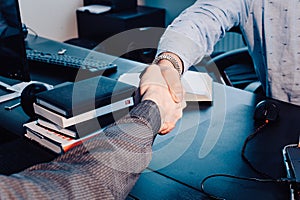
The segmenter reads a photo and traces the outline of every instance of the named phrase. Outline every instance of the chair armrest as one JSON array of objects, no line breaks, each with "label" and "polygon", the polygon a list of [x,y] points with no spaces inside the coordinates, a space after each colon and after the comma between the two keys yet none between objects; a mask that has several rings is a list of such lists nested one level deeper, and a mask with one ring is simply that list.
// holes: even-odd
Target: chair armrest
[{"label": "chair armrest", "polygon": [[205,66],[206,70],[210,73],[214,73],[216,76],[216,81],[226,85],[233,86],[233,85],[230,80],[225,71],[228,67],[238,64],[242,64],[255,66],[253,64],[253,63],[252,59],[248,51],[248,47],[243,47],[241,48],[232,50],[212,58],[208,61],[207,62]]}]

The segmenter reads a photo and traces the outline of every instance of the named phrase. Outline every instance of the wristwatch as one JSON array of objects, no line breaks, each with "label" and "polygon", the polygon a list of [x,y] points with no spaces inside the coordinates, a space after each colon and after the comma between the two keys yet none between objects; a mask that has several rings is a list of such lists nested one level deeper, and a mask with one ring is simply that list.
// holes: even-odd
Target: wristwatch
[{"label": "wristwatch", "polygon": [[168,54],[161,54],[155,58],[152,63],[153,64],[157,64],[162,60],[167,60],[172,63],[173,67],[178,71],[180,77],[182,74],[182,72],[180,67],[176,59],[172,56]]}]

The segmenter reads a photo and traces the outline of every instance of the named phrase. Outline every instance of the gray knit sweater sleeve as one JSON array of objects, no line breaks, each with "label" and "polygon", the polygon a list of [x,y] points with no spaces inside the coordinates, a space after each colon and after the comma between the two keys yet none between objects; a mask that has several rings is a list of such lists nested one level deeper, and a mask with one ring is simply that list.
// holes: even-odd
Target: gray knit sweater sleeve
[{"label": "gray knit sweater sleeve", "polygon": [[133,108],[129,114],[108,127],[98,136],[60,156],[51,162],[36,165],[22,172],[9,176],[0,176],[0,195],[1,199],[125,199],[141,173],[148,165],[151,159],[152,146],[153,140],[160,127],[160,115],[157,106],[151,101],[144,101]]}]

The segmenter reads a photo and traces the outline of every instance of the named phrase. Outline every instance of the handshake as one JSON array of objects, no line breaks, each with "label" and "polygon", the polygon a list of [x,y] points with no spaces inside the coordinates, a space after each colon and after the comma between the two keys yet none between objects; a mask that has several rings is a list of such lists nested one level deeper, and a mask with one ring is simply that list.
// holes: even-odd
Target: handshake
[{"label": "handshake", "polygon": [[140,78],[140,93],[142,97],[142,101],[146,100],[150,100],[156,103],[159,109],[161,117],[161,126],[159,132],[161,134],[166,134],[170,132],[175,126],[177,121],[182,117],[182,110],[186,107],[186,103],[184,99],[184,93],[182,85],[180,80],[180,76],[178,76],[178,71],[172,66],[152,64],[141,73]]}]

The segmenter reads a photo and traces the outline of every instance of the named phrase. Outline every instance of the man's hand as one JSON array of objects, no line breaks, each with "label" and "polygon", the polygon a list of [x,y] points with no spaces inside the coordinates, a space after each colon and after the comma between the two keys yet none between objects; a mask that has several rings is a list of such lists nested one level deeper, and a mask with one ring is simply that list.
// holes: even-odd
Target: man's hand
[{"label": "man's hand", "polygon": [[[161,134],[165,134],[169,132],[174,128],[176,123],[182,116],[182,109],[186,106],[185,101],[182,100],[183,94],[181,83],[177,72],[166,68],[163,68],[157,65],[151,64],[141,75],[140,88],[140,92],[142,96],[142,100],[151,100],[155,102],[158,106],[160,111],[162,121],[160,131]],[[169,87],[169,85],[175,84],[178,88],[176,89]]]},{"label": "man's hand", "polygon": [[183,89],[181,81],[177,71],[172,67],[168,66],[160,66],[161,72],[168,86],[168,88],[174,102],[179,103],[183,101],[184,92]]}]

